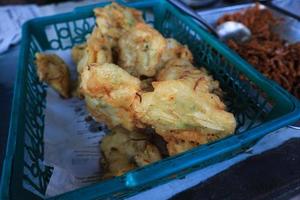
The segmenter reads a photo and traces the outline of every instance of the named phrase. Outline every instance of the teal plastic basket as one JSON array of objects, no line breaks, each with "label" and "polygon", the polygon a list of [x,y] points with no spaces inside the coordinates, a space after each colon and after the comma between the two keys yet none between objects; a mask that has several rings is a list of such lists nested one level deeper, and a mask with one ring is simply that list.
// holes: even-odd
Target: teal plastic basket
[{"label": "teal plastic basket", "polygon": [[[127,197],[173,179],[180,178],[193,171],[229,158],[246,149],[263,136],[272,131],[294,122],[300,118],[300,108],[298,100],[292,96],[278,85],[268,80],[254,69],[234,52],[203,29],[192,19],[179,11],[167,2],[156,0],[152,1],[142,1],[126,5],[143,11],[145,20],[156,28],[166,37],[173,37],[182,43],[187,44],[193,53],[197,65],[206,67],[220,83],[221,87],[225,92],[225,100],[230,111],[234,113],[239,126],[234,135],[212,143],[200,146],[184,153],[170,157],[142,168],[131,171],[121,176],[53,197],[48,199],[115,199]],[[34,57],[36,52],[48,50],[62,50],[69,49],[75,44],[85,42],[85,36],[92,31],[95,21],[92,9],[106,4],[99,4],[76,9],[70,13],[35,19],[31,20],[24,24],[22,31],[22,39],[19,64],[15,88],[9,135],[1,180],[1,188],[0,199],[45,199],[45,192],[52,173],[52,168],[43,164],[44,147],[43,149],[44,111],[46,105],[46,85],[38,81],[35,68]],[[31,186],[25,188],[24,185]]]}]

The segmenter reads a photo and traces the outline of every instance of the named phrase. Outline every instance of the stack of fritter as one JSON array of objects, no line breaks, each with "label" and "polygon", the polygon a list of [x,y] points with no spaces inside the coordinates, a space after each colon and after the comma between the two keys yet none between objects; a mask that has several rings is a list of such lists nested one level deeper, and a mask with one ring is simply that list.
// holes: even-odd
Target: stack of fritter
[{"label": "stack of fritter", "polygon": [[[95,9],[96,21],[97,25],[88,40],[83,56],[78,65],[78,71],[81,78],[80,91],[84,96],[89,110],[93,117],[98,121],[105,122],[114,133],[106,136],[102,141],[101,146],[110,175],[119,175],[137,166],[141,166],[161,159],[159,152],[155,146],[148,141],[146,135],[140,132],[147,126],[151,126],[166,142],[169,155],[173,155],[225,136],[234,132],[236,123],[232,114],[225,111],[225,106],[218,96],[220,92],[219,83],[210,76],[204,68],[197,69],[192,65],[193,57],[189,49],[171,38],[167,39],[149,25],[145,24],[139,11],[122,7],[115,2],[108,6]],[[137,142],[129,139],[138,135],[144,135],[142,149]],[[138,162],[137,157],[142,158]],[[75,47],[74,51],[79,48]]]},{"label": "stack of fritter", "polygon": [[145,130],[151,127],[165,142],[169,155],[175,155],[197,146],[226,136],[235,132],[236,122],[232,113],[226,112],[226,107],[219,97],[222,92],[217,81],[212,78],[204,68],[197,68],[193,66],[193,56],[189,49],[172,38],[165,38],[156,30],[144,22],[139,11],[113,3],[103,8],[98,8],[94,10],[96,17],[96,26],[85,44],[75,46],[72,50],[72,56],[77,65],[79,86],[78,93],[86,102],[87,108],[95,120],[105,123],[111,129],[111,133],[107,134],[101,142],[101,150],[104,157],[103,161],[106,171],[105,177],[118,176],[129,170],[157,161],[162,158],[159,148],[151,141]]}]

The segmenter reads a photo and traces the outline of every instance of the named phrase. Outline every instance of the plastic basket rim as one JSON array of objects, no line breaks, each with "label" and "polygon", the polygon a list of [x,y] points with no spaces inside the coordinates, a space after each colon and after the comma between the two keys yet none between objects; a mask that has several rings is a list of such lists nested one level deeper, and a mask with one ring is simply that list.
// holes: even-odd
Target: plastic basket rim
[{"label": "plastic basket rim", "polygon": [[[29,31],[32,24],[37,23],[46,19],[52,19],[63,16],[78,14],[82,9],[98,7],[107,3],[88,5],[81,8],[77,8],[70,12],[56,15],[32,19],[24,23],[22,27],[22,38],[20,48],[18,68],[14,88],[10,121],[5,154],[0,185],[0,199],[9,199],[10,195],[10,188],[12,171],[12,165],[14,161],[16,139],[18,135],[19,121],[18,113],[22,106],[19,102],[19,98],[24,96],[24,89],[20,86],[25,80],[25,69],[26,67],[23,62],[26,58],[24,56],[29,42],[25,40],[30,35]],[[237,58],[242,65],[246,66],[247,71],[258,76],[265,84],[272,85],[291,103],[294,107],[292,111],[275,119],[265,123],[260,126],[244,132],[239,135],[234,135],[230,137],[237,137],[241,145],[255,141],[270,132],[296,121],[300,119],[300,104],[298,100],[276,83],[266,78],[248,63],[231,50],[224,44],[218,41],[211,35],[199,26],[188,16],[178,10],[164,0],[162,2],[167,4],[173,8],[178,13],[182,20],[189,21],[189,25],[195,30],[205,36],[209,42],[220,45],[221,49],[221,53],[225,53],[234,58]],[[100,182],[76,190],[70,191],[48,199],[64,198],[69,199],[76,196],[76,191],[83,192],[88,189],[102,184],[104,182]],[[146,1],[125,4],[128,6],[136,6],[138,7],[144,3],[150,3]],[[191,150],[193,151],[202,150],[208,145],[202,145]],[[170,157],[169,160],[176,158],[182,154]],[[227,139],[226,137],[224,140],[217,141],[215,145]],[[151,164],[145,168],[151,167],[153,165]],[[131,173],[139,169],[128,172]],[[153,1],[156,2],[160,2],[157,0]],[[126,174],[121,177],[128,175]]]}]

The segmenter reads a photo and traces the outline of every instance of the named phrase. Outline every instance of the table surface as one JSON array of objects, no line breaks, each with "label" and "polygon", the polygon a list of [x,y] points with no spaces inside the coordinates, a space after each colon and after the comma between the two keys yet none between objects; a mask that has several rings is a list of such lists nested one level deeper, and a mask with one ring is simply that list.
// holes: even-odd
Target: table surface
[{"label": "table surface", "polygon": [[[246,195],[244,194],[254,194],[248,196],[248,199],[255,199],[254,193],[257,198],[266,199],[272,198],[287,199],[300,193],[300,169],[300,155],[300,139],[292,139],[275,149],[268,151],[261,155],[255,156],[244,161],[207,180],[202,184],[196,186],[173,197],[173,199],[197,199],[201,198],[212,199],[222,199],[226,198],[235,199],[240,199]],[[5,53],[0,55],[0,113],[0,169],[2,173],[2,164],[4,156],[7,137],[13,92],[13,87],[15,79],[18,59],[19,45],[14,45]],[[223,6],[224,4],[219,2],[211,6]],[[260,169],[252,171],[253,168]],[[276,176],[280,173],[280,177]],[[254,185],[256,187],[249,187]],[[245,195],[240,197],[241,194]],[[294,198],[300,198],[300,196]]]}]

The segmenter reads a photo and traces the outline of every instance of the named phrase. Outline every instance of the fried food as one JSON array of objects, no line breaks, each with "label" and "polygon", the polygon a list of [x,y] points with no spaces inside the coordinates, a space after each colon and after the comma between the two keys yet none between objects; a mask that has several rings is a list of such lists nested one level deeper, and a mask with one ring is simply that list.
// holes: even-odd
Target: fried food
[{"label": "fried food", "polygon": [[87,41],[87,45],[82,54],[83,54],[81,58],[78,63],[77,68],[78,73],[80,74],[83,70],[86,67],[90,64],[95,63],[101,64],[108,63],[112,63],[112,49],[107,38],[108,37],[103,36],[97,27],[95,27]]},{"label": "fried food", "polygon": [[167,141],[167,149],[170,156],[180,153],[195,147],[201,144],[204,144],[208,142],[205,134],[202,134],[196,131],[184,131],[178,130],[180,131],[172,131],[166,132],[162,135],[165,141]]},{"label": "fried food", "polygon": [[161,160],[162,158],[158,148],[152,144],[148,142],[147,141],[144,150],[142,151],[136,152],[138,153],[134,156],[134,160],[138,167],[142,167],[147,165],[153,162],[155,162]]},{"label": "fried food", "polygon": [[169,137],[171,138],[165,139],[167,142],[167,147],[169,155],[171,156],[184,152],[193,148],[199,145],[199,144],[185,140],[179,140],[173,137]]},{"label": "fried food", "polygon": [[[190,84],[183,80],[167,80],[153,83],[154,91],[141,94],[141,100],[134,103],[134,107],[138,119],[144,123],[152,126],[158,134],[162,136],[167,142],[172,141],[171,136],[177,140],[176,136],[170,133],[185,131],[193,131],[208,137],[209,134],[217,135],[217,138],[221,138],[233,133],[236,126],[236,122],[233,115],[230,113],[225,111],[225,106],[221,101],[218,96],[212,93],[203,91],[196,91]],[[202,136],[196,139],[191,140],[199,144],[202,143]],[[187,143],[183,143],[183,149],[186,149]],[[208,139],[204,140],[204,144]]]},{"label": "fried food", "polygon": [[149,142],[149,138],[144,134],[139,132],[131,132],[119,127],[114,129],[102,139],[100,147],[104,157],[103,161],[106,168],[106,176],[119,176],[128,171],[137,167],[141,167],[161,159],[160,151],[154,145]]},{"label": "fried food", "polygon": [[125,34],[120,38],[118,47],[119,51],[119,60],[118,65],[124,69],[134,76],[139,77],[143,75],[149,77],[154,76],[161,67],[161,61],[162,55],[167,46],[167,42],[160,33],[151,27],[147,25],[142,23],[138,23],[135,27],[131,28],[130,31]]},{"label": "fried food", "polygon": [[[150,27],[143,24],[138,24],[136,28],[131,29],[130,32],[134,32],[139,29],[139,33],[130,35],[130,36],[125,35],[120,39],[119,44],[119,65],[125,69],[130,73],[135,76],[140,77],[144,76],[148,77],[152,77],[158,73],[161,69],[165,67],[166,63],[170,60],[175,59],[180,59],[188,61],[193,63],[193,57],[190,51],[187,46],[181,44],[174,39],[171,38],[167,39],[163,39],[155,30]],[[142,65],[145,69],[140,69]]]},{"label": "fried food", "polygon": [[[197,69],[187,60],[183,59],[171,59],[162,70],[160,70],[156,77],[157,81],[173,80],[186,78],[187,77],[194,79],[198,77],[199,73]],[[196,74],[194,76],[193,72],[195,72],[196,70]]]},{"label": "fried food", "polygon": [[110,128],[117,127],[115,126],[122,125],[130,130],[134,128],[134,113],[130,112],[126,108],[113,106],[113,105],[101,98],[95,98],[85,94],[84,98],[87,108],[87,109],[96,121],[104,123]]},{"label": "fried food", "polygon": [[103,64],[98,64],[94,63],[89,65],[83,71],[81,75],[81,80],[82,78],[80,89],[83,94],[87,97],[87,106],[91,113],[98,121],[107,123],[110,128],[120,125],[124,126],[127,130],[133,130],[136,125],[135,119],[135,115],[131,108],[132,103],[136,97],[137,93],[140,89],[141,84],[140,80],[132,76],[124,70],[116,65],[107,63]]},{"label": "fried food", "polygon": [[166,38],[167,44],[166,50],[163,52],[162,59],[162,65],[163,65],[167,62],[172,59],[177,59],[175,58],[186,60],[192,63],[193,61],[193,56],[192,54],[186,45],[183,45],[179,43],[179,42],[172,38],[168,38],[167,40]]},{"label": "fried food", "polygon": [[[79,87],[81,83],[81,74],[84,69],[85,68],[89,65],[95,63],[101,64],[108,63],[112,63],[113,57],[113,51],[110,45],[108,38],[104,36],[103,35],[99,30],[97,27],[95,27],[87,41],[86,45],[78,46],[72,49],[72,54],[74,62],[78,61],[77,66],[78,77],[77,84],[77,88],[73,92],[74,96],[76,96],[80,98],[84,98],[80,91]],[[82,48],[85,47],[84,49]]]},{"label": "fried food", "polygon": [[221,94],[221,90],[219,86],[219,82],[214,80],[212,76],[208,74],[207,70],[204,68],[195,68],[188,60],[180,59],[171,59],[166,65],[158,74],[156,77],[157,81],[174,80],[181,80],[185,82],[196,91],[203,92],[212,92],[216,94]]},{"label": "fried food", "polygon": [[87,44],[85,43],[81,44],[79,44],[74,46],[72,49],[71,53],[72,57],[72,59],[74,62],[74,63],[78,64],[79,61],[83,58],[85,50],[87,46]]},{"label": "fried food", "polygon": [[36,53],[35,57],[36,57],[37,76],[38,75],[40,81],[44,81],[45,82],[55,89],[61,96],[65,98],[69,98],[70,96],[70,75],[68,67],[64,61],[61,58],[54,54],[48,54]]},{"label": "fried food", "polygon": [[[80,51],[80,55],[82,55],[77,67],[78,73],[82,73],[84,66],[85,68],[88,64],[97,63],[101,64],[108,63],[113,63],[113,52],[116,51],[115,48],[121,35],[132,27],[138,22],[144,22],[142,16],[140,12],[134,9],[123,7],[116,3],[113,3],[109,5],[102,8],[93,9],[96,17],[96,25],[87,41],[87,45],[82,54],[82,51]],[[76,56],[75,53],[79,53],[77,48],[75,48],[73,53],[76,58],[73,59],[77,61],[79,56]],[[82,50],[81,46],[79,50]]]},{"label": "fried food", "polygon": [[89,62],[91,63],[95,63],[95,62],[100,64],[107,63],[111,63],[112,61],[112,48],[110,44],[109,45],[109,40],[106,36],[102,34],[99,28],[95,27],[90,37],[88,38],[87,43],[89,58]]},{"label": "fried food", "polygon": [[124,32],[129,30],[130,28],[135,26],[138,22],[144,23],[144,21],[142,17],[142,13],[138,10],[125,7],[113,2],[113,3],[109,5],[102,8],[98,8],[94,9],[94,13],[96,17],[96,23],[99,28],[100,33],[108,38],[111,46],[113,47],[117,46],[117,43],[119,39],[124,33]]},{"label": "fried food", "polygon": [[225,136],[223,135],[212,133],[210,133],[200,132],[196,130],[192,130],[186,131],[179,130],[177,131],[169,131],[162,134],[162,136],[167,143],[167,149],[170,156],[178,154],[186,151],[197,146],[211,142],[221,138]]},{"label": "fried food", "polygon": [[127,157],[127,155],[121,152],[116,149],[112,148],[106,155],[108,159],[104,159],[102,160],[102,164],[104,167],[104,171],[103,178],[105,179],[110,178],[116,176],[120,176],[128,171],[132,170],[137,167],[136,166],[134,163],[130,162],[130,161]]},{"label": "fried food", "polygon": [[220,99],[222,92],[217,81],[203,68],[197,68],[193,66],[193,56],[188,47],[171,38],[166,39],[160,33],[150,26],[144,23],[140,12],[113,3],[108,6],[94,10],[97,24],[88,40],[85,49],[79,53],[79,49],[73,49],[78,51],[75,57],[82,57],[78,63],[78,71],[80,78],[80,91],[84,96],[88,110],[97,121],[106,123],[113,131],[102,139],[101,148],[104,156],[103,163],[106,167],[105,177],[118,176],[132,169],[161,159],[161,155],[158,149],[150,141],[149,135],[138,132],[151,126],[159,136],[171,156],[183,152],[199,145],[207,143],[234,133],[236,122],[233,115],[226,111],[226,107]]},{"label": "fried food", "polygon": [[136,101],[135,108],[139,117],[144,123],[152,125],[158,133],[162,133],[166,131],[175,130],[188,130],[192,128],[199,131],[209,133],[217,133],[222,134],[233,133],[235,128],[235,121],[233,115],[225,111],[225,105],[220,101],[219,97],[211,93],[205,92],[197,92],[182,80],[167,80],[169,81],[153,82],[154,91],[141,94],[141,102]]}]

